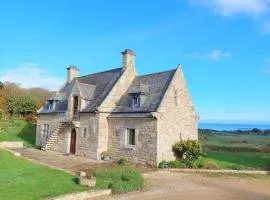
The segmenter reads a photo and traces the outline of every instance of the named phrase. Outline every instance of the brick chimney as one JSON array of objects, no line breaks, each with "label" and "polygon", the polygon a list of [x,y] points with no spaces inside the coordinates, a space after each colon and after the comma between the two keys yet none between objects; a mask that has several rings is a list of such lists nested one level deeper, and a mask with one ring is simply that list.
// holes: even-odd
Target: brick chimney
[{"label": "brick chimney", "polygon": [[135,72],[135,59],[136,55],[135,54],[131,49],[125,49],[124,53],[123,51],[122,54],[122,71],[129,70],[134,70]]},{"label": "brick chimney", "polygon": [[67,68],[67,82],[69,83],[75,78],[79,76],[79,69],[75,66],[71,65],[71,66]]}]

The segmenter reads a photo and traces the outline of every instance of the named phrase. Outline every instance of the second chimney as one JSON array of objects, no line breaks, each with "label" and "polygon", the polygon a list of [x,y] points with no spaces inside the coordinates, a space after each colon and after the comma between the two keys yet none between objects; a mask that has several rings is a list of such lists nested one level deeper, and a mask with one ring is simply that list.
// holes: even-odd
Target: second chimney
[{"label": "second chimney", "polygon": [[69,83],[75,78],[79,76],[79,69],[75,66],[71,66],[67,68],[67,82]]},{"label": "second chimney", "polygon": [[122,54],[122,69],[123,71],[128,70],[135,70],[135,58],[136,56],[134,52],[130,49],[125,49],[124,53],[123,51]]}]

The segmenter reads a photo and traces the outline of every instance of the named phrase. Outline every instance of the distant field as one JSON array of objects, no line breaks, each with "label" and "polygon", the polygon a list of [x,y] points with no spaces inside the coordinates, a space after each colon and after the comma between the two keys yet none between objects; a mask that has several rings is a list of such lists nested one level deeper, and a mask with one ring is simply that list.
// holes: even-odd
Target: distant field
[{"label": "distant field", "polygon": [[30,122],[28,122],[21,120],[0,120],[0,142],[3,141],[22,141],[24,142],[24,146],[34,146],[35,142],[35,135],[36,125]]},{"label": "distant field", "polygon": [[198,135],[203,148],[206,153],[206,157],[202,159],[209,160],[219,166],[219,167],[227,169],[268,169],[270,166],[270,135],[239,134],[225,133],[202,133]]}]

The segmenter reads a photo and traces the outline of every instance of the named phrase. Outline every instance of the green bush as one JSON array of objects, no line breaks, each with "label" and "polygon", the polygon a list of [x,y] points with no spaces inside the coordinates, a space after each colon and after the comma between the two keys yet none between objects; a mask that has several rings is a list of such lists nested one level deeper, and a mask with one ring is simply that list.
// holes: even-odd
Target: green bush
[{"label": "green bush", "polygon": [[164,160],[160,162],[158,166],[159,168],[164,169],[169,168],[167,161]]},{"label": "green bush", "polygon": [[207,161],[204,165],[205,170],[206,169],[215,170],[219,170],[220,168],[217,164],[211,161]]},{"label": "green bush", "polygon": [[141,174],[132,168],[127,166],[122,166],[114,168],[98,170],[95,174],[97,182],[96,183],[96,187],[102,189],[108,189],[108,188],[112,189],[113,194],[114,193],[124,193],[129,192],[134,190],[138,190],[144,187],[144,180]]},{"label": "green bush", "polygon": [[177,142],[174,146],[173,144],[173,148],[172,148],[177,158],[182,159],[184,159],[183,158],[191,161],[194,160],[198,159],[198,158],[201,154],[201,147],[198,141],[194,140],[189,140],[185,141]]},{"label": "green bush", "polygon": [[126,166],[128,165],[128,159],[126,158],[122,158],[117,162],[121,165]]},{"label": "green bush", "polygon": [[158,167],[162,169],[173,168],[187,168],[188,164],[183,160],[167,161],[163,160],[165,161],[160,162]]}]

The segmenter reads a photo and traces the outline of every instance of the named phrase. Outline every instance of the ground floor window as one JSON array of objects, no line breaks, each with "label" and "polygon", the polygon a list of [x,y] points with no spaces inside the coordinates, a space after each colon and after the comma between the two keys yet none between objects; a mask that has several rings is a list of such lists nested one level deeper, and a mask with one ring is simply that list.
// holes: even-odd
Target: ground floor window
[{"label": "ground floor window", "polygon": [[50,128],[49,124],[44,124],[42,130],[43,139],[42,143],[45,144],[47,141],[50,135]]},{"label": "ground floor window", "polygon": [[126,142],[127,146],[135,146],[135,129],[127,129],[127,137],[125,138],[127,138]]}]

